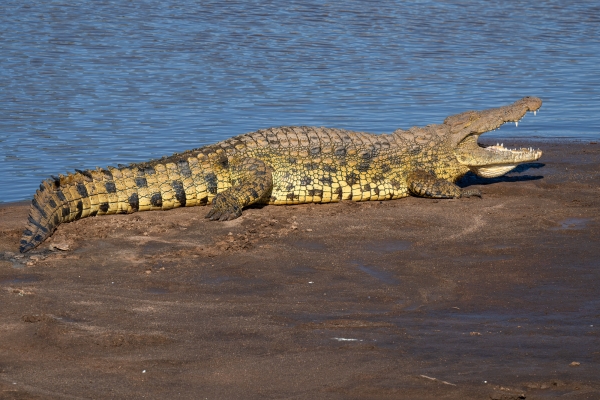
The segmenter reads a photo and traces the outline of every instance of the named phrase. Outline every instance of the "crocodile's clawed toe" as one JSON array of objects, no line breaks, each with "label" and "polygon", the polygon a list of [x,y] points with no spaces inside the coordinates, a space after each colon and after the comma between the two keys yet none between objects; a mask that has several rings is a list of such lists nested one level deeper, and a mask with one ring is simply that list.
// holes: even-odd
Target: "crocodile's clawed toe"
[{"label": "crocodile's clawed toe", "polygon": [[228,213],[224,213],[220,216],[219,221],[227,221],[235,219],[240,216],[235,214],[235,213],[230,212]]},{"label": "crocodile's clawed toe", "polygon": [[212,209],[206,214],[205,218],[210,220],[214,220],[215,218],[216,210]]},{"label": "crocodile's clawed toe", "polygon": [[480,190],[478,189],[466,189],[468,190],[463,190],[461,194],[461,198],[473,197],[477,197],[482,198],[482,194]]},{"label": "crocodile's clawed toe", "polygon": [[241,216],[241,212],[237,212],[233,210],[223,210],[221,211],[213,209],[204,217],[212,221],[227,221],[235,219]]}]

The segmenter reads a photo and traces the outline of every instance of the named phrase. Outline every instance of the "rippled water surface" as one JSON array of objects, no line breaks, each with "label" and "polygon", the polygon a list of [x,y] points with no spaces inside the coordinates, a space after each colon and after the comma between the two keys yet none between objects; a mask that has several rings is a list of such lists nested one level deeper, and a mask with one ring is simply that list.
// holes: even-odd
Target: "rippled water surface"
[{"label": "rippled water surface", "polygon": [[42,179],[69,170],[141,161],[212,143],[233,135],[277,125],[319,125],[380,133],[442,121],[448,114],[503,105],[529,94],[543,98],[545,104],[537,117],[527,116],[518,127],[507,125],[492,135],[557,138],[600,139],[600,4],[596,1],[413,1],[276,2],[232,1],[54,1],[2,0],[0,10],[0,202],[29,199]]}]

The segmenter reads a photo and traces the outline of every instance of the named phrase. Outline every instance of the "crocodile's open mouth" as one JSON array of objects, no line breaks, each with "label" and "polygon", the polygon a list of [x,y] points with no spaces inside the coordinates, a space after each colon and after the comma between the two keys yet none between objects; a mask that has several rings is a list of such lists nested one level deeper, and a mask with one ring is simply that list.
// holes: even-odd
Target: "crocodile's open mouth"
[{"label": "crocodile's open mouth", "polygon": [[[495,144],[497,145],[484,147],[480,145],[485,151],[489,152],[497,159],[497,163],[482,165],[468,165],[471,171],[481,177],[490,178],[497,177],[505,174],[513,169],[521,163],[534,161],[540,158],[542,154],[541,150],[534,150],[533,148],[511,149],[506,148],[501,144]],[[507,162],[506,160],[507,156],[512,161]]]},{"label": "crocodile's open mouth", "polygon": [[494,130],[508,122],[514,122],[517,126],[519,122],[527,112],[536,112],[541,105],[541,100],[534,98],[525,98],[511,105],[504,107],[477,112],[469,112],[448,118],[445,122],[458,131],[459,138],[464,137],[456,143],[455,154],[458,161],[469,168],[472,172],[482,177],[491,178],[500,176],[510,171],[520,164],[538,160],[542,155],[542,150],[530,148],[510,149],[501,144],[486,146],[478,143],[479,136],[486,132]]}]

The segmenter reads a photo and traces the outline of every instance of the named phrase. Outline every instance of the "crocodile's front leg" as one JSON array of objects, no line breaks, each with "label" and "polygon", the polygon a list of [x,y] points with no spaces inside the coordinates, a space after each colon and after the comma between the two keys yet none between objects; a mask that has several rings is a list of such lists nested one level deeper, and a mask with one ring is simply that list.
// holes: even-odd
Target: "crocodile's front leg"
[{"label": "crocodile's front leg", "polygon": [[213,207],[205,217],[211,220],[227,221],[237,218],[242,215],[242,209],[269,195],[272,190],[272,175],[270,167],[266,165],[263,161],[253,158],[245,158],[239,162],[230,164],[232,180],[232,186],[224,191],[217,194],[213,200]]},{"label": "crocodile's front leg", "polygon": [[433,198],[456,198],[476,196],[481,198],[481,192],[477,189],[470,189],[464,190],[453,183],[442,179],[439,179],[429,172],[422,170],[418,170],[410,173],[407,179],[408,188],[411,193],[417,196]]}]

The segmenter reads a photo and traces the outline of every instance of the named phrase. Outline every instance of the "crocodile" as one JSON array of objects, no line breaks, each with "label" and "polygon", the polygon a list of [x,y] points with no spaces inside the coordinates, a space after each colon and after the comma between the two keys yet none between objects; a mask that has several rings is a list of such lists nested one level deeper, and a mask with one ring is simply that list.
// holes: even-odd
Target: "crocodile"
[{"label": "crocodile", "polygon": [[253,204],[276,204],[324,203],[344,201],[391,200],[411,195],[432,198],[462,198],[482,195],[478,189],[458,187],[455,182],[469,172],[488,178],[501,176],[522,163],[538,160],[543,152],[531,148],[509,149],[501,145],[485,146],[478,143],[479,136],[511,121],[517,123],[528,112],[536,112],[543,102],[537,97],[525,97],[510,105],[479,111],[469,111],[447,117],[443,123],[397,130],[390,134],[375,134],[338,129],[297,126],[271,128],[241,135],[210,145],[148,162],[89,170],[80,170],[43,181],[32,200],[28,221],[20,243],[20,250],[23,254],[39,245],[54,232],[58,225],[87,217],[109,214],[127,214],[139,211],[166,210],[181,207],[213,205],[206,217],[211,220],[227,221],[240,217],[244,208]]}]

